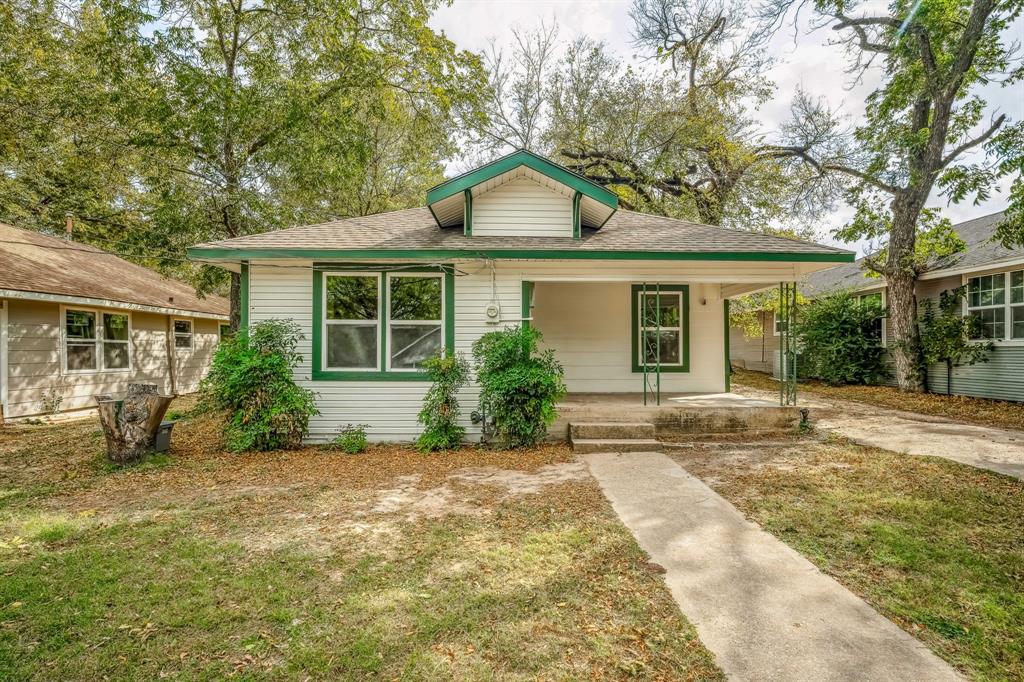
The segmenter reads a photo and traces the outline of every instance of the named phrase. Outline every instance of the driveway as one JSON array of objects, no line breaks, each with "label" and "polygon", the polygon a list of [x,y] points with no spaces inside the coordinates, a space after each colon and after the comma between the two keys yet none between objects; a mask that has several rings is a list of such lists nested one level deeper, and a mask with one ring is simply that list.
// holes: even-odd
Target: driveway
[{"label": "driveway", "polygon": [[[1024,479],[1024,432],[993,427],[965,424],[942,418],[909,412],[895,411],[858,402],[811,397],[798,398],[800,406],[809,407],[811,421],[819,429],[835,432],[859,444],[917,456],[934,456]],[[750,397],[763,398],[771,397],[771,392],[745,387],[737,387],[737,392]]]}]

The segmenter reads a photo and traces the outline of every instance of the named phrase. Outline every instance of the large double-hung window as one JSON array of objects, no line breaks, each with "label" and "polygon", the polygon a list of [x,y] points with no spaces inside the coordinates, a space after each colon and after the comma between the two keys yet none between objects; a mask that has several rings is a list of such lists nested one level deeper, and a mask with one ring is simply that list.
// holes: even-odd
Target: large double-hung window
[{"label": "large double-hung window", "polygon": [[439,269],[419,268],[411,269],[397,268],[392,271],[368,272],[314,271],[315,312],[314,379],[422,379],[422,362],[453,344],[453,275]]},{"label": "large double-hung window", "polygon": [[66,308],[63,312],[63,368],[66,373],[85,373],[107,371],[129,371],[131,367],[131,339],[130,316],[126,313],[104,312],[88,309]]},{"label": "large double-hung window", "polygon": [[967,309],[969,314],[980,320],[981,338],[995,340],[1024,340],[1024,269],[1015,271],[968,278]]},{"label": "large double-hung window", "polygon": [[688,287],[684,285],[655,285],[632,285],[632,316],[634,323],[632,350],[634,372],[642,372],[645,366],[651,371],[658,366],[662,372],[686,372],[689,368],[689,330],[688,320],[689,304]]}]

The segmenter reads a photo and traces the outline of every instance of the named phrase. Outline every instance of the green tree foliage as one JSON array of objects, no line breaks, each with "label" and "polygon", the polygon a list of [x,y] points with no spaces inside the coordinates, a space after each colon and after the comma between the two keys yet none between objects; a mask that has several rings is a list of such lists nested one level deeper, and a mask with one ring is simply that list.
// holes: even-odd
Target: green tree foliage
[{"label": "green tree foliage", "polygon": [[[0,149],[0,218],[43,229],[60,230],[68,211],[84,224],[82,238],[161,258],[166,270],[189,274],[206,289],[220,284],[224,272],[210,268],[195,272],[183,260],[184,248],[202,241],[232,237],[298,223],[365,214],[420,203],[425,189],[443,177],[442,159],[454,153],[452,120],[472,117],[483,78],[478,58],[462,51],[427,25],[436,0],[252,0],[122,0],[51,3],[41,0],[15,0],[0,7],[4,70],[0,75],[0,119],[4,134]],[[233,315],[238,322],[237,275],[232,289]]]},{"label": "green tree foliage", "polygon": [[801,309],[796,331],[800,344],[801,373],[820,378],[830,385],[855,384],[877,384],[887,376],[884,359],[885,351],[878,333],[878,326],[885,313],[878,301],[872,298],[858,299],[849,292],[839,292],[816,300]]},{"label": "green tree foliage", "polygon": [[555,358],[553,350],[539,350],[540,332],[530,327],[513,327],[485,334],[473,344],[473,356],[477,366],[477,381],[480,387],[480,407],[482,413],[495,420],[495,435],[499,443],[510,448],[533,446],[541,440],[556,417],[556,403],[565,395],[564,370]]},{"label": "green tree foliage", "polygon": [[[922,383],[914,284],[922,266],[932,254],[924,253],[919,240],[945,249],[952,244],[925,211],[925,205],[934,189],[954,203],[966,199],[985,200],[1002,179],[1014,178],[1008,221],[999,229],[1002,240],[1023,242],[1021,173],[1024,162],[1024,125],[990,109],[977,89],[995,81],[1006,87],[1018,87],[1024,71],[1016,54],[1018,47],[1006,29],[1022,12],[1021,0],[897,0],[882,7],[851,0],[815,0],[816,27],[831,26],[853,59],[851,69],[857,77],[870,70],[881,74],[881,84],[867,97],[865,121],[855,129],[846,148],[856,150],[844,159],[818,158],[812,146],[804,157],[824,173],[843,175],[853,182],[848,201],[857,208],[857,218],[839,234],[845,239],[880,238],[882,250],[865,260],[867,267],[886,277],[896,379],[902,390],[921,390]],[[805,6],[795,0],[773,0],[765,6],[766,19],[781,21],[792,8]]]},{"label": "green tree foliage", "polygon": [[465,435],[465,428],[458,423],[460,412],[458,394],[466,384],[469,378],[469,364],[461,354],[448,354],[440,353],[422,363],[423,367],[432,383],[424,398],[423,405],[417,420],[424,426],[424,430],[417,440],[417,448],[423,452],[445,451],[459,448]]},{"label": "green tree foliage", "polygon": [[789,130],[763,131],[755,118],[757,108],[775,94],[765,74],[770,64],[764,49],[768,32],[751,17],[744,3],[727,0],[694,3],[683,0],[636,0],[632,12],[637,46],[650,59],[635,67],[616,57],[606,45],[582,37],[562,47],[555,26],[518,34],[510,50],[493,49],[488,58],[490,82],[486,104],[490,115],[478,141],[486,154],[523,146],[552,157],[575,171],[617,192],[624,208],[752,230],[777,231],[784,221],[792,234],[813,235],[812,220],[829,208],[835,186],[804,160],[802,154],[835,126],[835,118],[820,109],[815,112],[815,132],[806,124],[803,138],[792,143]]},{"label": "green tree foliage", "polygon": [[209,373],[200,385],[201,405],[207,409],[228,411],[225,432],[227,447],[233,451],[261,450],[266,451],[299,447],[307,434],[309,417],[317,414],[312,391],[297,386],[293,378],[293,368],[302,361],[295,349],[303,337],[297,324],[291,321],[266,320],[221,341],[215,352]]},{"label": "green tree foliage", "polygon": [[965,286],[942,292],[937,307],[932,299],[922,300],[919,324],[923,366],[923,372],[927,373],[927,367],[937,363],[945,364],[947,378],[947,394],[952,394],[952,375],[954,367],[988,361],[988,354],[994,347],[993,341],[980,341],[982,334],[982,324],[977,317],[962,314],[962,302],[966,293]]}]

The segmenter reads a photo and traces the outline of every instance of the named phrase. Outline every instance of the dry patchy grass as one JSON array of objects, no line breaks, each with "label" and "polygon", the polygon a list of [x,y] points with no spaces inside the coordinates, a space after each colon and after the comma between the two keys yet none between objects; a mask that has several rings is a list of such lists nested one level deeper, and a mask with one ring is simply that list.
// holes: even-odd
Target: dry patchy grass
[{"label": "dry patchy grass", "polygon": [[[950,396],[930,393],[908,393],[889,386],[831,386],[815,380],[800,381],[799,391],[822,398],[854,401],[885,408],[947,418],[959,422],[999,427],[1019,430],[1024,429],[1024,403],[1018,403],[954,395]],[[733,381],[736,386],[779,392],[778,382],[766,373],[733,368]]]},{"label": "dry patchy grass", "polygon": [[631,536],[615,517],[596,484],[565,447],[553,446],[510,453],[474,449],[427,457],[402,446],[381,446],[355,456],[313,448],[283,453],[224,454],[215,420],[194,416],[176,425],[171,453],[115,472],[103,462],[102,437],[93,420],[52,426],[22,425],[0,429],[0,669],[14,679],[453,679],[721,679],[721,674]]},{"label": "dry patchy grass", "polygon": [[675,454],[682,465],[703,479],[765,529],[777,535],[946,659],[977,680],[1024,680],[1024,481],[936,458],[910,457],[833,440],[803,439],[757,445],[709,445]]}]

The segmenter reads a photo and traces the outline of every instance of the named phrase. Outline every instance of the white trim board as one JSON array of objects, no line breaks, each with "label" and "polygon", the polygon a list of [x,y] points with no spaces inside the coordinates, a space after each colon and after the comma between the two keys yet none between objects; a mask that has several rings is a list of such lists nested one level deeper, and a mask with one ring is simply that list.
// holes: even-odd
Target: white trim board
[{"label": "white trim board", "polygon": [[81,297],[4,289],[0,289],[0,297],[4,298],[46,302],[64,304],[72,306],[110,308],[141,312],[147,312],[205,319],[230,320],[229,315],[222,315],[165,307],[153,306],[86,297]]}]

